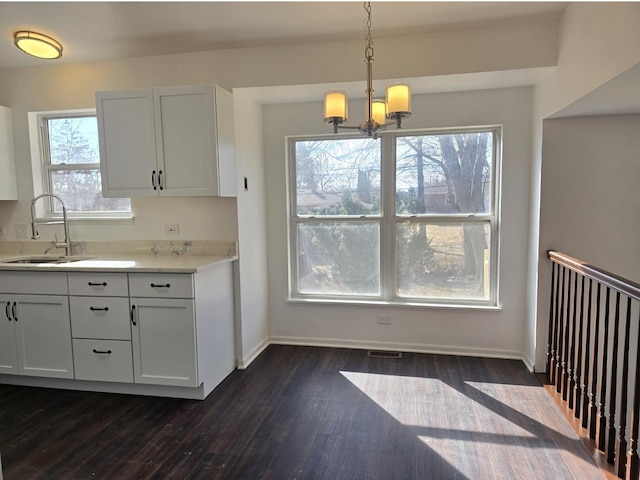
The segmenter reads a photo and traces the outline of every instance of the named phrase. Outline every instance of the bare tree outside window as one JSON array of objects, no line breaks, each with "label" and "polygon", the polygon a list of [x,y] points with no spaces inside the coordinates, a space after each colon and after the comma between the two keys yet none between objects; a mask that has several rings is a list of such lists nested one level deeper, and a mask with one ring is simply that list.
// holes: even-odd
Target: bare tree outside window
[{"label": "bare tree outside window", "polygon": [[[42,123],[45,141],[44,169],[46,182],[49,192],[62,198],[70,213],[129,213],[131,209],[131,199],[103,198],[101,192],[101,180],[96,116],[67,116],[43,118]],[[59,202],[50,202],[51,213],[60,213],[61,208]]]},{"label": "bare tree outside window", "polygon": [[[488,257],[490,253],[490,219],[478,220],[492,213],[491,176],[493,161],[494,131],[472,132],[398,137],[396,149],[396,213],[399,217],[396,239],[397,253],[397,287],[399,296],[429,296],[449,298],[484,298],[488,293]],[[425,255],[424,251],[430,251],[432,255]]]}]

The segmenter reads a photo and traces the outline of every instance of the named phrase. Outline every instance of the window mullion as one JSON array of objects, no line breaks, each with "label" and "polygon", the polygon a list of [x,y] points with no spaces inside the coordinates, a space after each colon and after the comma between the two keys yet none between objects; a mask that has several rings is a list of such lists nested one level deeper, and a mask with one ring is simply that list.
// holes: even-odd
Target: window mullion
[{"label": "window mullion", "polygon": [[395,177],[395,137],[391,135],[381,135],[382,177],[381,187],[382,189],[382,214],[381,237],[381,272],[382,292],[384,300],[389,300],[395,296]]}]

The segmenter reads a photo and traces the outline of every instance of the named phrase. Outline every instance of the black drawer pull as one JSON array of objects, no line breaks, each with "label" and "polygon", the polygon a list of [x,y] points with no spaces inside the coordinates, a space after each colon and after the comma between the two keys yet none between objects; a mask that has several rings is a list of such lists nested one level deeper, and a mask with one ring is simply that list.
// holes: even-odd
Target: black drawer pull
[{"label": "black drawer pull", "polygon": [[108,311],[109,309],[108,307],[100,308],[91,306],[90,309],[92,311]]},{"label": "black drawer pull", "polygon": [[133,326],[136,326],[137,324],[135,315],[136,307],[137,306],[133,305],[131,306],[130,315],[130,319]]},{"label": "black drawer pull", "polygon": [[18,322],[18,318],[16,314],[17,302],[14,301],[12,307],[12,314],[14,321]]},{"label": "black drawer pull", "polygon": [[92,282],[88,282],[88,285],[93,287],[94,286],[101,286],[105,287],[107,286],[107,282],[97,283]]},{"label": "black drawer pull", "polygon": [[5,313],[8,320],[11,321],[12,319],[9,309],[10,309],[11,302],[9,301],[8,300],[5,306]]},{"label": "black drawer pull", "polygon": [[149,285],[153,288],[170,288],[171,285],[169,283],[165,284],[156,284],[152,283]]},{"label": "black drawer pull", "polygon": [[93,352],[96,354],[105,354],[109,355],[113,352],[110,350],[101,350],[93,349]]}]

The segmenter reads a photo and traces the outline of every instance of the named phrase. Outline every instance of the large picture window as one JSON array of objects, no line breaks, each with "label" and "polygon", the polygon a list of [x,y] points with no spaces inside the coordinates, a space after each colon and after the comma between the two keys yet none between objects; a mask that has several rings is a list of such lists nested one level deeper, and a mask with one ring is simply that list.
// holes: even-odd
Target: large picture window
[{"label": "large picture window", "polygon": [[381,302],[497,306],[498,187],[496,174],[499,164],[500,128],[491,128],[430,131],[408,134],[388,133],[376,139],[358,137],[290,138],[290,170],[291,298],[303,299],[349,300]]}]

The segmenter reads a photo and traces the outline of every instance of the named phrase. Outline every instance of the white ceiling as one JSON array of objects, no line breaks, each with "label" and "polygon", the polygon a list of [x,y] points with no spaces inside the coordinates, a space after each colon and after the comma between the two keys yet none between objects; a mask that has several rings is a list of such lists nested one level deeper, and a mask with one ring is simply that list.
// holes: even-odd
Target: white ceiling
[{"label": "white ceiling", "polygon": [[[55,62],[77,62],[234,48],[363,38],[365,14],[361,2],[7,2],[0,1],[0,68],[9,68],[42,65],[52,61],[38,60],[23,53],[13,46],[13,32],[26,29],[53,36],[64,45],[63,57]],[[522,21],[526,18],[559,18],[567,2],[415,2],[373,2],[372,7],[372,34],[376,37],[482,25],[502,25]]]}]

